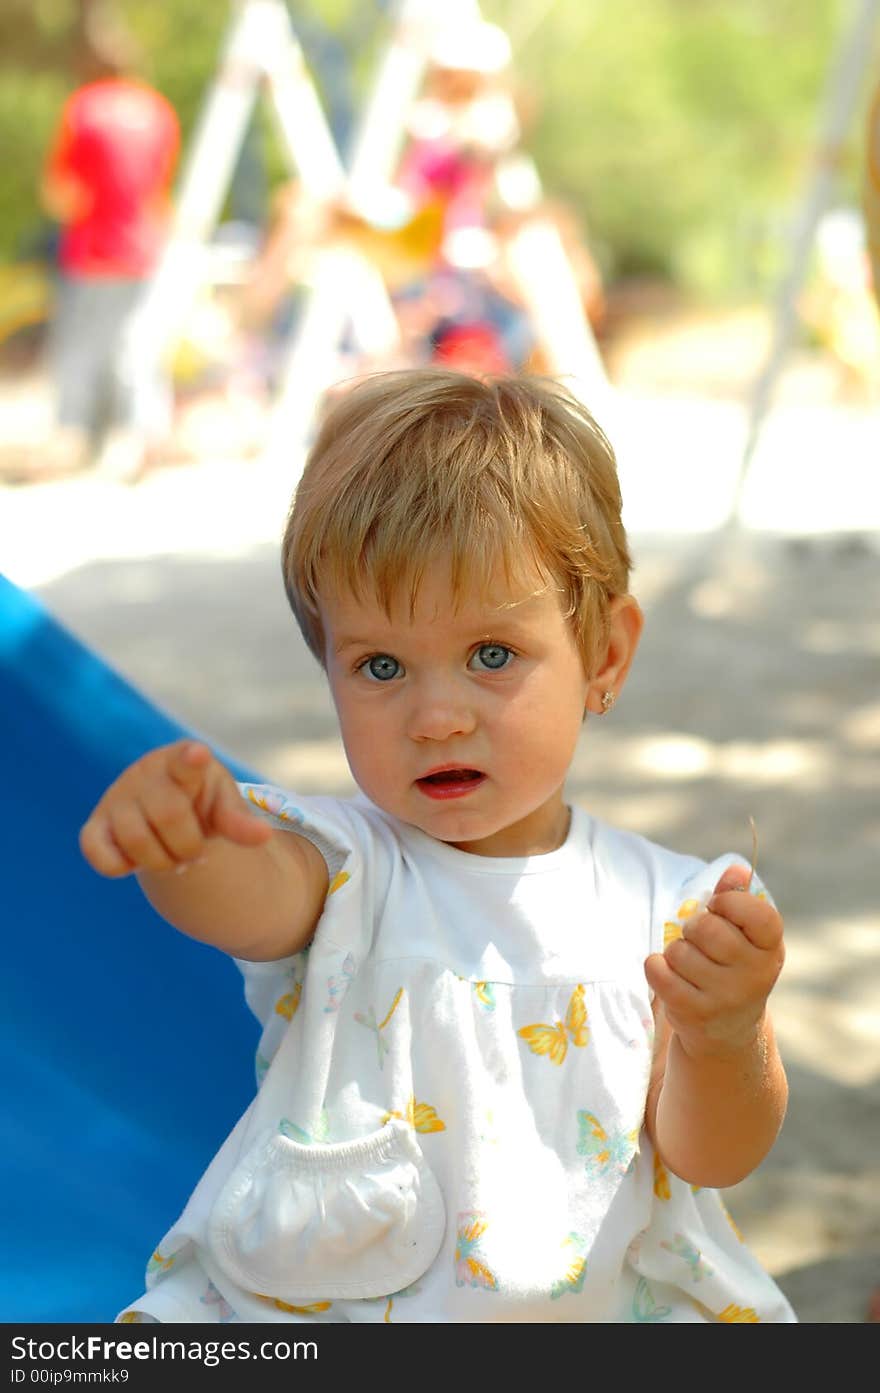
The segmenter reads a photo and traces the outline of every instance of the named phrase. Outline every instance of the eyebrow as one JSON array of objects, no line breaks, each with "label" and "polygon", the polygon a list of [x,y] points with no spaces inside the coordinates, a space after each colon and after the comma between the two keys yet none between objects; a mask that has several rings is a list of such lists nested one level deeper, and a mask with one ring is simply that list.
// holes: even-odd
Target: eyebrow
[{"label": "eyebrow", "polygon": [[[501,637],[505,629],[512,639],[522,638],[524,628],[528,630],[535,620],[529,615],[523,616],[522,608],[541,596],[529,594],[510,605],[502,605],[481,616],[481,632],[474,635],[470,641],[475,643],[484,642]],[[365,637],[343,633],[332,646],[331,652],[336,656],[350,648],[384,649],[382,642],[375,637]],[[390,646],[401,640],[396,635]]]},{"label": "eyebrow", "polygon": [[[523,638],[523,625],[514,621],[507,615],[494,625],[481,626],[481,631],[473,633],[469,643],[483,643],[508,636],[515,640]],[[332,647],[333,655],[338,655],[351,648],[364,648],[385,650],[385,646],[375,638],[343,635]],[[395,641],[392,640],[388,649],[395,647]]]},{"label": "eyebrow", "polygon": [[376,647],[375,642],[362,638],[354,636],[343,636],[333,647],[333,652],[337,655],[348,648],[355,647]]}]

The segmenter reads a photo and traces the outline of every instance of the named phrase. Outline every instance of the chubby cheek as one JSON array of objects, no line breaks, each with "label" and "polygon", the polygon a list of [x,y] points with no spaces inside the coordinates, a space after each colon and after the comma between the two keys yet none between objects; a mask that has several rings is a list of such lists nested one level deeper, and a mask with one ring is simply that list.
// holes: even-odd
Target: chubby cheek
[{"label": "chubby cheek", "polygon": [[581,734],[583,713],[575,701],[554,701],[552,695],[546,693],[539,702],[524,701],[508,707],[495,724],[493,746],[506,752],[509,771],[513,777],[546,778],[549,783],[554,783],[566,773]]},{"label": "chubby cheek", "polygon": [[399,742],[391,740],[378,711],[353,710],[343,699],[337,699],[334,694],[341,736],[351,770],[360,787],[371,796],[376,787],[381,785],[383,772],[390,775],[394,761],[400,757]]},{"label": "chubby cheek", "polygon": [[369,739],[350,731],[348,737],[343,732],[343,741],[352,772],[360,787],[366,792],[371,794],[382,779],[383,770],[386,776],[391,772],[389,754],[375,735]]},{"label": "chubby cheek", "polygon": [[545,739],[534,741],[524,749],[524,762],[530,775],[539,779],[543,776],[548,785],[554,787],[566,777],[574,755],[581,728],[579,723],[575,728],[560,723],[552,732],[548,732]]}]

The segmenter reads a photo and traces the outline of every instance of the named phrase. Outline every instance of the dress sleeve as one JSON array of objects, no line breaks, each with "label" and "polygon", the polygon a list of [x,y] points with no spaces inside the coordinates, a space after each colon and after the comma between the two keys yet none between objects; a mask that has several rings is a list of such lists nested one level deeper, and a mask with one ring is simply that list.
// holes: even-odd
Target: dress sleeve
[{"label": "dress sleeve", "polygon": [[[684,924],[704,907],[714,892],[716,884],[726,869],[735,865],[748,865],[748,858],[739,853],[729,852],[707,863],[703,861],[696,870],[689,873],[680,885],[671,900],[661,905],[659,914],[655,916],[651,937],[651,952],[662,952],[667,944],[681,936]],[[756,872],[752,879],[750,893],[774,903],[765,885]]]},{"label": "dress sleeve", "polygon": [[252,811],[281,830],[293,832],[308,839],[321,853],[327,865],[331,882],[341,871],[352,853],[351,836],[331,814],[328,820],[326,804],[332,805],[335,800],[302,798],[272,786],[262,784],[238,783],[239,791]]}]

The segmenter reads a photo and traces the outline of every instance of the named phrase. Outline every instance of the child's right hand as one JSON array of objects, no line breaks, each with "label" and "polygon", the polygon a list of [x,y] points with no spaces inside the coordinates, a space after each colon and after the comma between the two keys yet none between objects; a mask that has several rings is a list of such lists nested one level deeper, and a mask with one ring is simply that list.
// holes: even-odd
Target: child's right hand
[{"label": "child's right hand", "polygon": [[182,740],[149,752],[127,768],[103,795],[80,831],[79,844],[86,861],[101,875],[116,878],[141,870],[156,872],[176,870],[203,857],[211,840],[221,838],[246,848],[264,845],[273,835],[273,827],[249,811],[230,772],[214,756],[206,745],[192,740]]}]

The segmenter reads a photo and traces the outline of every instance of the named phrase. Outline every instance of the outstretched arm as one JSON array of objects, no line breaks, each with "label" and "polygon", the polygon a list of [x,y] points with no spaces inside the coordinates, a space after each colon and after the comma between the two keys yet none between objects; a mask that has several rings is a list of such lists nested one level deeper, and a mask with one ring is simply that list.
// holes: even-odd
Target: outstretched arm
[{"label": "outstretched arm", "polygon": [[156,910],[180,931],[245,960],[271,960],[296,952],[311,937],[326,898],[329,876],[322,856],[308,840],[292,832],[277,830],[249,810],[230,773],[203,743],[185,740],[153,750],[134,763],[107,789],[80,832],[80,847],[87,862],[101,874],[115,879],[135,872],[142,890]]},{"label": "outstretched arm", "polygon": [[60,223],[66,223],[84,217],[90,212],[93,200],[92,191],[77,173],[70,158],[73,135],[71,124],[70,107],[66,106],[62,114],[52,148],[42,170],[39,192],[42,204],[49,216]]},{"label": "outstretched arm", "polygon": [[770,1151],[781,1126],[787,1102],[787,1084],[766,1002],[781,970],[784,958],[782,917],[770,903],[744,892],[751,874],[746,867],[731,867],[723,874],[706,909],[685,924],[682,937],[646,960],[646,977],[654,991],[657,1034],[646,1118],[648,1130],[664,1164],[675,1174],[693,1185],[723,1188],[744,1179]]}]

